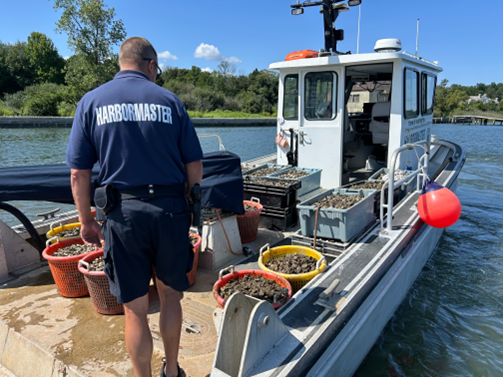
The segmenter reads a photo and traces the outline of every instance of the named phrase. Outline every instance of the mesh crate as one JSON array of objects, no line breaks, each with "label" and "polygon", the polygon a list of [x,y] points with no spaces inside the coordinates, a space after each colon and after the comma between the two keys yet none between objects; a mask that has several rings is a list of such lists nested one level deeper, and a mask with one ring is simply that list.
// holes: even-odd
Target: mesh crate
[{"label": "mesh crate", "polygon": [[111,293],[108,279],[106,275],[103,271],[89,271],[89,264],[99,257],[103,257],[103,249],[100,249],[95,252],[88,254],[86,257],[79,261],[78,269],[83,275],[87,284],[92,302],[95,310],[99,313],[109,315],[124,313],[124,309],[123,305],[118,303],[116,297]]},{"label": "mesh crate", "polygon": [[248,205],[255,208],[255,211],[247,212],[242,215],[237,215],[238,226],[242,243],[246,243],[251,242],[255,240],[257,236],[260,217],[263,207],[260,203],[260,199],[252,197],[250,201],[244,201],[243,204]]},{"label": "mesh crate", "polygon": [[84,277],[78,270],[78,261],[90,254],[90,253],[67,257],[54,257],[51,255],[60,249],[73,244],[84,244],[84,242],[81,238],[75,239],[61,240],[49,246],[43,251],[42,255],[48,262],[54,279],[60,294],[65,297],[83,297],[89,295],[89,292]]},{"label": "mesh crate", "polygon": [[[201,248],[202,238],[198,235],[194,233],[189,234],[198,238],[198,241],[193,245],[194,257],[193,266],[190,272],[187,273],[187,276],[191,287],[196,281],[197,269],[198,265],[200,249]],[[155,278],[154,281],[155,283]]]}]

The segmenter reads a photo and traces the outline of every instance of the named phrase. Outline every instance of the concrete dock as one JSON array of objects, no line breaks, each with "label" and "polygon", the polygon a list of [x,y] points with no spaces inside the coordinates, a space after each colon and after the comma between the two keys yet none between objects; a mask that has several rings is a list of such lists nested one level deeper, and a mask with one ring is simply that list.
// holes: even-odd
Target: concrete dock
[{"label": "concrete dock", "polygon": [[[0,363],[5,369],[3,373],[0,368],[0,376],[31,377],[76,377],[80,376],[107,377],[112,376],[135,377],[127,352],[124,337],[125,316],[121,315],[105,316],[95,311],[89,297],[77,298],[66,298],[59,295],[47,262],[41,262],[15,272],[14,278],[0,286]],[[212,293],[213,284],[218,280],[218,273],[198,269],[196,283],[185,292],[182,302],[183,310],[183,322],[179,358],[180,366],[192,377],[206,377],[211,371],[217,340],[217,336],[213,320],[213,313],[217,305]],[[152,365],[153,376],[157,376],[162,364],[163,346],[158,327],[159,301],[155,288],[151,286],[149,294],[150,303],[148,319],[154,342],[154,353]],[[281,233],[260,229],[256,240],[245,245],[256,254],[264,243],[274,244],[284,237]],[[257,268],[256,262],[245,264],[245,257],[238,257],[236,269]]]}]

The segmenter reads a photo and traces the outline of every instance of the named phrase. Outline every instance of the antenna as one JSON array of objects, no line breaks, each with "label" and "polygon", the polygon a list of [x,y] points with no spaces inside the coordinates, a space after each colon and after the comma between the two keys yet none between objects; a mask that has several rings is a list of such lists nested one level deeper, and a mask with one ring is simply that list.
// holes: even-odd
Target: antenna
[{"label": "antenna", "polygon": [[360,29],[361,13],[361,3],[359,6],[359,12],[358,25],[357,42],[357,55],[359,52],[359,47],[360,33]]},{"label": "antenna", "polygon": [[419,30],[419,26],[420,20],[418,17],[417,23],[417,27],[416,44],[416,54],[415,54],[417,57],[418,53],[418,44]]}]

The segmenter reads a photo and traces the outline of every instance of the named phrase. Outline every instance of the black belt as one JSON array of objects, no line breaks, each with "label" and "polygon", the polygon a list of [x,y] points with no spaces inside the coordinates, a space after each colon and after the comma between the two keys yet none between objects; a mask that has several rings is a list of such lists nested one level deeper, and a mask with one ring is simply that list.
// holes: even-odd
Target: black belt
[{"label": "black belt", "polygon": [[120,200],[139,199],[154,199],[164,197],[173,197],[184,196],[186,192],[185,184],[175,184],[173,185],[148,185],[130,189],[117,189],[119,196]]}]

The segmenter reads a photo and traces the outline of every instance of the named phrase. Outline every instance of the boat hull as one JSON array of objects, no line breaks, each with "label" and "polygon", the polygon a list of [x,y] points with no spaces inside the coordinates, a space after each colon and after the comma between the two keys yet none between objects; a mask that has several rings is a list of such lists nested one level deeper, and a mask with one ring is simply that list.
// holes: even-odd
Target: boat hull
[{"label": "boat hull", "polygon": [[[409,290],[420,274],[439,241],[444,229],[440,228],[434,228],[423,223],[422,228],[418,231],[419,235],[402,253],[348,323],[330,345],[307,375],[312,376],[352,376],[368,354],[386,325],[405,298]],[[453,192],[458,184],[456,180],[451,187]]]}]

